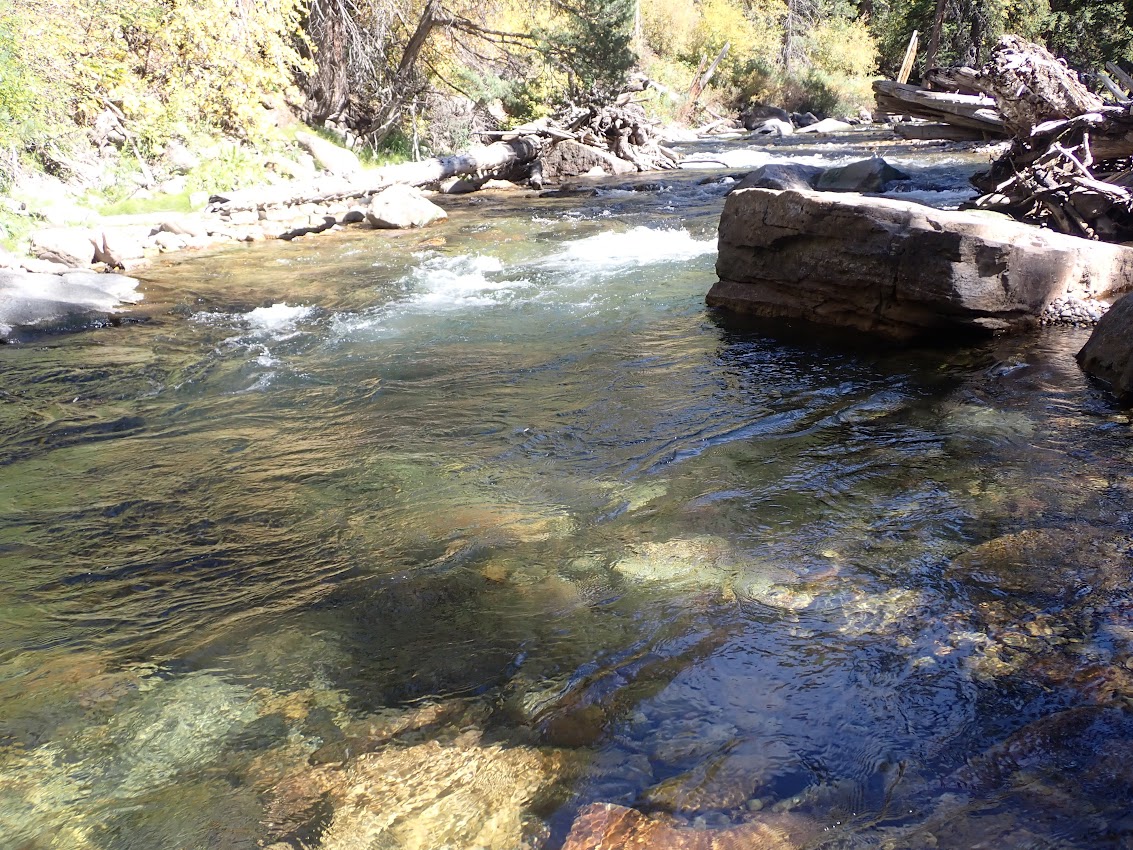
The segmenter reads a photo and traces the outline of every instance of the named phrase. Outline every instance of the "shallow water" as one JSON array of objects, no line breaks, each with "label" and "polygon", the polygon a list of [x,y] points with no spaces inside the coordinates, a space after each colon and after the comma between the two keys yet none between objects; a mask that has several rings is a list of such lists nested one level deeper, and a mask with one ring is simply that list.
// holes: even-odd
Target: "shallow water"
[{"label": "shallow water", "polygon": [[[1072,358],[1088,332],[1062,329],[955,352],[857,350],[809,331],[740,327],[705,311],[723,185],[699,185],[703,171],[600,183],[596,196],[450,199],[450,222],[421,233],[348,232],[180,258],[146,274],[154,320],[0,349],[0,846],[25,848],[382,847],[558,847],[590,803],[628,805],[689,834],[794,818],[789,847],[1124,847],[1133,839],[1133,756],[1129,418],[1081,376]],[[918,163],[957,180],[948,149]]]}]

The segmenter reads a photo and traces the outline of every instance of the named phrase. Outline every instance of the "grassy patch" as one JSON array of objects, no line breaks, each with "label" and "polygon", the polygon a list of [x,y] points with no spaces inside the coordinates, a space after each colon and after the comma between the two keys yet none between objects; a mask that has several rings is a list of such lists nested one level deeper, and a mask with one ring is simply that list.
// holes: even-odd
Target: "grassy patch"
[{"label": "grassy patch", "polygon": [[97,210],[101,215],[126,215],[162,212],[191,212],[190,192],[186,191],[178,194],[160,194],[147,198],[131,197],[116,201],[98,205]]}]

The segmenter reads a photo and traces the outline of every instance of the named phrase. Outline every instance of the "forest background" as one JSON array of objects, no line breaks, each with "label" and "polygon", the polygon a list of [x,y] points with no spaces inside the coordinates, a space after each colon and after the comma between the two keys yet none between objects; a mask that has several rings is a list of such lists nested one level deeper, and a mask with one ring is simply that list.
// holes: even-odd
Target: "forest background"
[{"label": "forest background", "polygon": [[[148,195],[156,183],[180,170],[180,192],[225,190],[270,178],[282,155],[296,148],[291,114],[377,160],[450,152],[468,145],[478,128],[516,126],[572,104],[609,98],[633,72],[654,81],[638,98],[660,120],[708,121],[760,103],[828,115],[855,115],[872,107],[871,79],[895,74],[913,29],[927,34],[939,12],[944,22],[937,64],[978,64],[1001,34],[1009,31],[1040,41],[1082,71],[1101,70],[1106,60],[1127,61],[1133,44],[1133,0],[638,0],[89,0],[0,0],[0,191],[12,192],[26,173],[45,173],[86,186],[105,206]],[[690,113],[684,96],[711,60],[723,56],[709,86]]]}]

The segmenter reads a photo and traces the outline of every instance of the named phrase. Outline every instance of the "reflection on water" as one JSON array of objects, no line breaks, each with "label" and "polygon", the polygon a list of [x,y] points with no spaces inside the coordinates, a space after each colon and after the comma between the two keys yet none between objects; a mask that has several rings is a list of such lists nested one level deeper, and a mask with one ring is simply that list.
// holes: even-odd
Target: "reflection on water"
[{"label": "reflection on water", "polygon": [[679,174],[664,192],[610,193],[576,199],[458,200],[449,223],[420,234],[348,233],[183,259],[152,271],[146,298],[168,309],[152,322],[0,349],[0,846],[27,848],[577,848],[640,842],[653,847],[1125,847],[1132,837],[1133,655],[1129,421],[1083,380],[1072,359],[1086,332],[1055,331],[960,352],[874,352],[729,326],[704,311],[722,188]]}]

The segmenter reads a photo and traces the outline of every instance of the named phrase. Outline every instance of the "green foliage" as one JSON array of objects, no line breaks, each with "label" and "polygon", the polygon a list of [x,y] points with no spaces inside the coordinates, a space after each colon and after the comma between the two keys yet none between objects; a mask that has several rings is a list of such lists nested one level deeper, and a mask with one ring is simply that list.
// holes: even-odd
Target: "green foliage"
[{"label": "green foliage", "polygon": [[1044,37],[1050,49],[1067,60],[1072,66],[1083,70],[1102,71],[1106,61],[1128,60],[1133,46],[1133,10],[1123,2],[1096,0],[1089,2],[1062,2],[1051,0],[1051,11],[1045,22]]},{"label": "green foliage", "polygon": [[634,6],[633,0],[554,0],[555,14],[550,25],[539,33],[547,59],[568,76],[566,96],[574,102],[607,100],[621,88],[636,59],[631,47]]},{"label": "green foliage", "polygon": [[156,154],[170,138],[198,132],[225,133],[253,139],[262,133],[262,95],[290,89],[293,71],[303,63],[296,49],[303,0],[139,0],[128,3],[112,0],[23,0],[18,11],[6,2],[0,9],[0,120],[0,142],[26,150],[44,150],[50,146],[70,144],[110,105],[119,110],[126,128],[145,155]]},{"label": "green foliage", "polygon": [[[978,64],[986,60],[990,49],[1003,33],[1012,33],[1045,45],[1075,68],[1088,71],[1102,70],[1106,61],[1126,59],[1133,48],[1133,4],[1117,0],[955,0],[948,4],[943,24],[937,64]],[[882,71],[893,76],[901,62],[909,36],[914,29],[921,32],[922,55],[932,29],[936,3],[932,0],[876,0],[870,27],[879,45]]]},{"label": "green foliage", "polygon": [[105,215],[127,215],[163,212],[190,212],[192,208],[190,200],[191,193],[187,191],[176,194],[161,194],[143,198],[135,197],[130,197],[111,203],[95,203],[98,213]]}]

